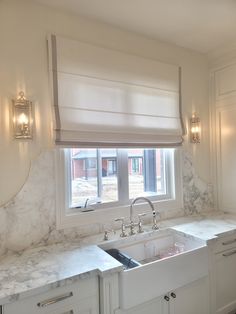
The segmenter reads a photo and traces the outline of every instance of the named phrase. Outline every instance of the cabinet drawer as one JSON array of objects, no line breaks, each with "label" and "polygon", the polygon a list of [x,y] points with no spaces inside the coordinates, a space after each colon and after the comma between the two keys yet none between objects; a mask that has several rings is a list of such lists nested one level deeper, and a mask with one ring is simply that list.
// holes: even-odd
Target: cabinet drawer
[{"label": "cabinet drawer", "polygon": [[216,253],[220,252],[234,248],[236,249],[236,234],[235,234],[233,235],[232,235],[221,238],[218,239],[215,245],[215,251]]},{"label": "cabinet drawer", "polygon": [[[56,288],[44,293],[40,294],[8,304],[4,306],[4,314],[15,314],[13,313],[22,314],[35,314],[39,313],[44,314],[48,314],[56,312],[64,314],[71,313],[75,314],[77,312],[70,307],[74,304],[78,304],[88,297],[92,299],[98,299],[98,278],[88,278],[90,279],[79,280],[76,283],[62,287]],[[60,309],[65,308],[64,312]]]},{"label": "cabinet drawer", "polygon": [[81,300],[76,304],[68,305],[70,306],[61,307],[55,311],[51,311],[47,314],[99,314],[99,300],[93,296],[93,297],[88,298]]},{"label": "cabinet drawer", "polygon": [[232,248],[232,249],[216,254],[215,259],[215,280],[216,288],[215,286],[216,292],[216,305],[217,313],[228,313],[235,308],[236,304],[236,248]]}]

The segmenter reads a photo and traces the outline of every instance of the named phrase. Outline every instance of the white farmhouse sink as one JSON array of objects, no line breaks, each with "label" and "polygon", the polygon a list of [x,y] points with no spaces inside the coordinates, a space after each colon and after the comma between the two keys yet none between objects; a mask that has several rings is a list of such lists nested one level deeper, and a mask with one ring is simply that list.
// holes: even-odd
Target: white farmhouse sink
[{"label": "white farmhouse sink", "polygon": [[166,293],[171,290],[178,288],[195,280],[205,277],[208,273],[208,265],[207,248],[205,242],[195,238],[186,236],[171,229],[163,231],[157,231],[150,234],[137,235],[126,239],[114,241],[103,246],[102,249],[109,249],[114,248],[127,255],[139,262],[139,266],[129,269],[124,269],[120,274],[120,301],[122,309],[127,309],[150,300]]}]

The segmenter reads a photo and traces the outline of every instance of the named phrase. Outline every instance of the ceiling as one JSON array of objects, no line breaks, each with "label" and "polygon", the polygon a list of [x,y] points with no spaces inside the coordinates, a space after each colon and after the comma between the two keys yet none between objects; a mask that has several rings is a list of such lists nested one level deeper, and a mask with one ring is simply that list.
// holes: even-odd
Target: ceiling
[{"label": "ceiling", "polygon": [[158,39],[201,52],[205,53],[225,44],[232,42],[236,42],[236,0],[31,0],[60,9],[110,24],[126,30],[133,31],[149,37]]}]

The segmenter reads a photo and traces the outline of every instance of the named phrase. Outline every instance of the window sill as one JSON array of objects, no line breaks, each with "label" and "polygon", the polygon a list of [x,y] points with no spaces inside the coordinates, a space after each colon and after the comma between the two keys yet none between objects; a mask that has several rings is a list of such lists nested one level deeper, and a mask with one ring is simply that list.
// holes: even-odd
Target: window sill
[{"label": "window sill", "polygon": [[[128,205],[116,207],[108,208],[102,208],[87,212],[81,212],[70,214],[65,215],[64,210],[60,210],[60,214],[57,217],[57,230],[64,229],[74,227],[78,227],[83,225],[90,225],[100,223],[100,224],[111,223],[117,218],[123,217],[127,218],[127,222],[129,220],[130,212],[130,208],[131,207]],[[182,199],[180,196],[179,199],[172,199],[157,201],[153,202],[155,208],[160,214],[172,211],[175,213],[183,208],[182,203]],[[148,204],[145,203],[135,204],[134,211],[135,218],[137,221],[137,215],[146,212],[144,213],[150,214],[150,218],[152,217],[152,213],[150,208]],[[170,214],[167,216],[171,216]]]}]

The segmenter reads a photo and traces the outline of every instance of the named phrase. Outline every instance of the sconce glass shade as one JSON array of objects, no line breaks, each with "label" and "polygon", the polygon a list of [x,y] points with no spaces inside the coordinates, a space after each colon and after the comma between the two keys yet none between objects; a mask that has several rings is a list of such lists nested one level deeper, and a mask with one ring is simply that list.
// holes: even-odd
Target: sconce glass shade
[{"label": "sconce glass shade", "polygon": [[32,139],[32,121],[33,123],[32,116],[32,102],[26,99],[23,92],[19,92],[19,97],[15,100],[13,100],[13,120],[14,134],[14,138],[19,139]]},{"label": "sconce glass shade", "polygon": [[195,144],[200,143],[200,134],[201,130],[200,123],[200,118],[198,117],[195,114],[191,117],[190,122],[190,142]]}]

